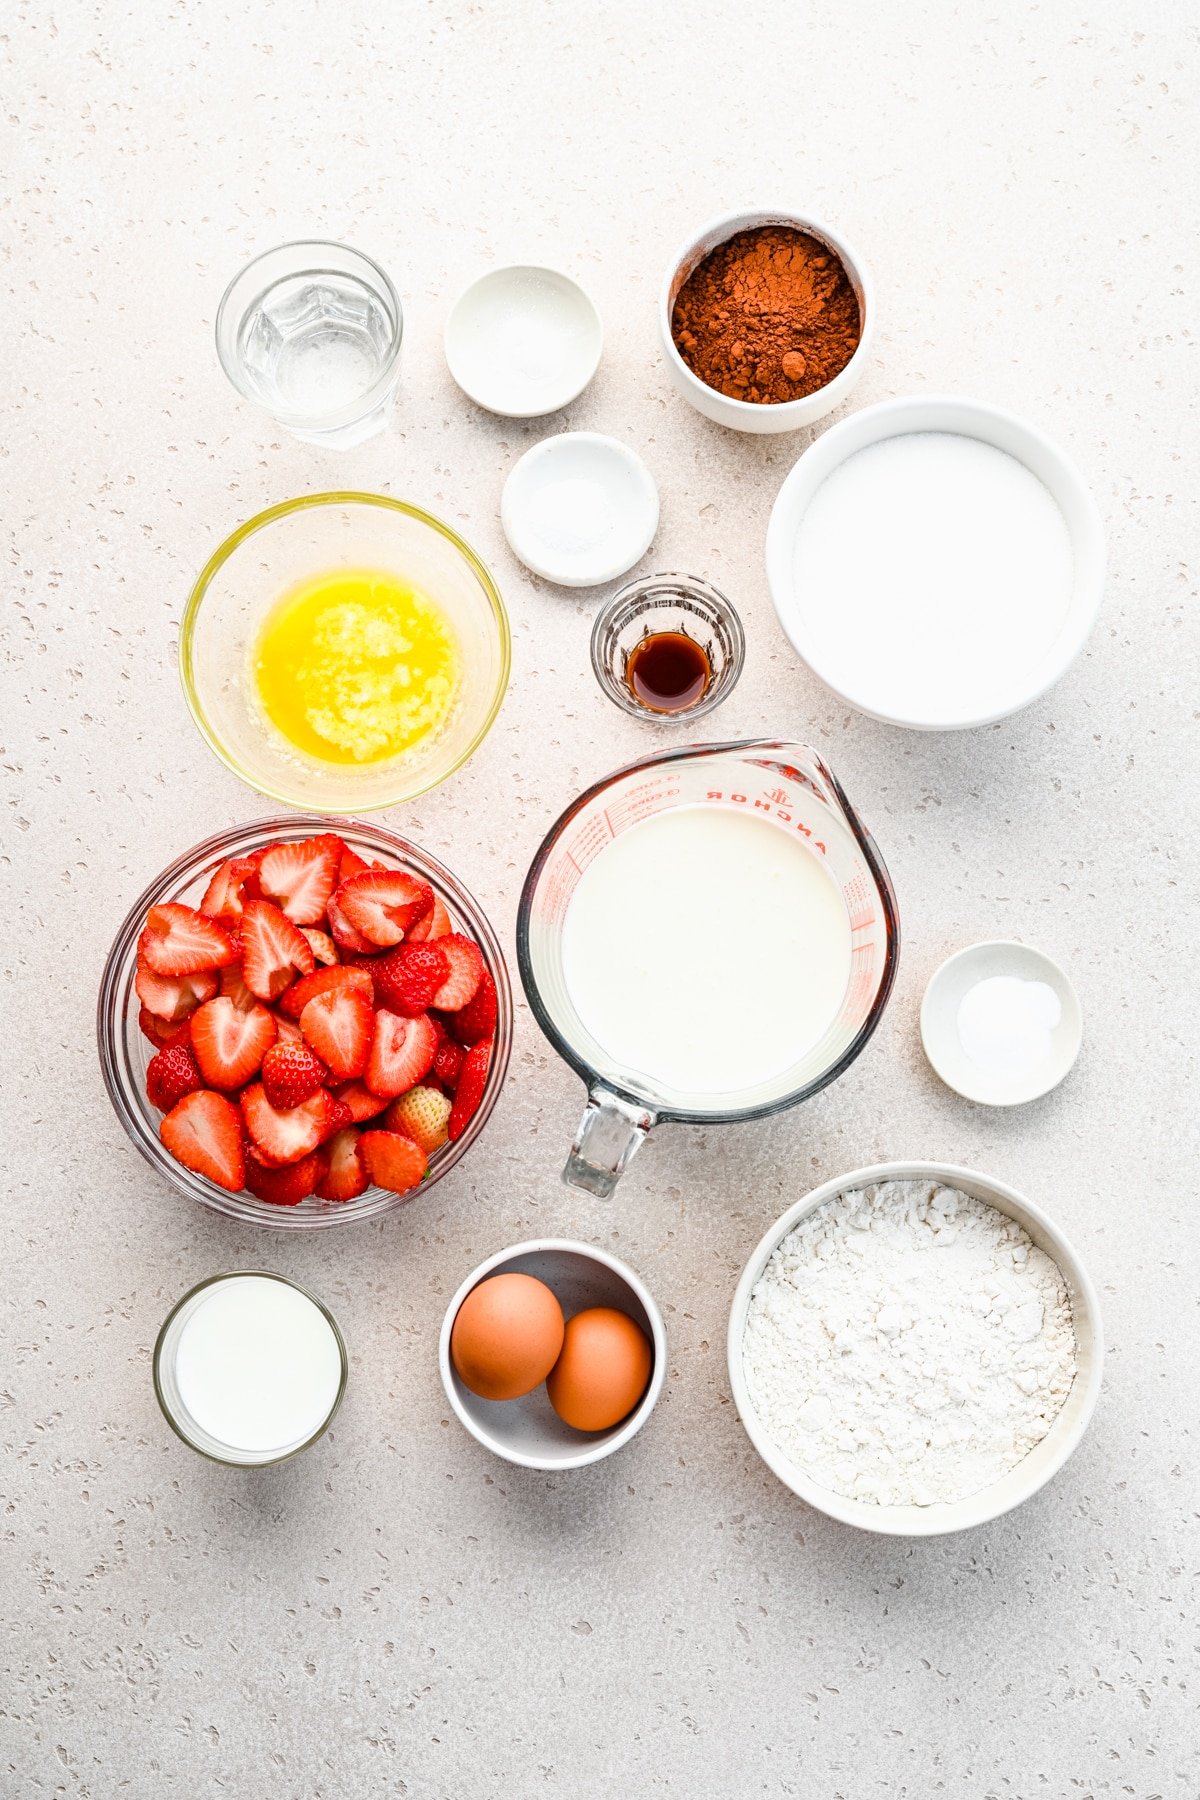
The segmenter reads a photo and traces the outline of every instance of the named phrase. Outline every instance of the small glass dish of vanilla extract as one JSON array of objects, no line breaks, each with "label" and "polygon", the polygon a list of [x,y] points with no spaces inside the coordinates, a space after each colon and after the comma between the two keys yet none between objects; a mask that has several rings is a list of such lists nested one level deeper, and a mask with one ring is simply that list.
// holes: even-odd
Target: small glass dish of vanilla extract
[{"label": "small glass dish of vanilla extract", "polygon": [[732,690],[744,663],[745,643],[740,618],[726,597],[704,579],[676,573],[663,573],[629,582],[597,615],[591,638],[591,664],[603,692],[627,714],[657,723],[692,720],[713,710]]}]

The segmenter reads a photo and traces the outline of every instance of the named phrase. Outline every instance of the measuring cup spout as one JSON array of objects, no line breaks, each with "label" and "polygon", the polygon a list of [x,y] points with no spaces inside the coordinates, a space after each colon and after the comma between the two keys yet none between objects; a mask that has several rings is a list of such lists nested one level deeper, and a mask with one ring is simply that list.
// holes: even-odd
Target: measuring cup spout
[{"label": "measuring cup spout", "polygon": [[563,1181],[602,1198],[611,1197],[619,1180],[657,1120],[655,1112],[622,1098],[599,1083],[589,1086],[589,1101],[563,1172]]}]

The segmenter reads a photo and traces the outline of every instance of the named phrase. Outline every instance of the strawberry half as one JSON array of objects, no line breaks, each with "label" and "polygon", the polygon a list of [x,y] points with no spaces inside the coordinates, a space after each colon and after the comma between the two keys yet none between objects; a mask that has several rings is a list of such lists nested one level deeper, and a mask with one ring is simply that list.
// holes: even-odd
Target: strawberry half
[{"label": "strawberry half", "polygon": [[375,1014],[375,1027],[365,1071],[366,1086],[375,1094],[390,1098],[400,1095],[419,1082],[431,1068],[439,1039],[434,1026],[427,1016],[411,1019],[403,1018],[382,1009]]},{"label": "strawberry half", "polygon": [[387,1098],[373,1094],[362,1081],[351,1081],[336,1089],[334,1097],[346,1106],[354,1123],[361,1123],[381,1113],[388,1104]]},{"label": "strawberry half", "polygon": [[253,1195],[270,1204],[288,1206],[297,1205],[315,1191],[321,1170],[317,1155],[312,1152],[297,1162],[275,1168],[266,1166],[247,1157],[245,1186]]},{"label": "strawberry half", "polygon": [[435,1056],[432,1072],[448,1091],[453,1094],[456,1088],[466,1055],[466,1049],[459,1043],[449,1038],[439,1042]]},{"label": "strawberry half", "polygon": [[475,1044],[467,1053],[458,1079],[447,1133],[452,1142],[461,1137],[478,1108],[485,1091],[493,1046],[491,1042]]},{"label": "strawberry half", "polygon": [[438,939],[436,948],[446,958],[450,973],[433,998],[432,1003],[439,1011],[456,1011],[472,1000],[480,985],[484,971],[483,957],[477,945],[467,937],[453,933]]},{"label": "strawberry half", "polygon": [[414,1017],[428,1010],[435,995],[449,978],[450,964],[438,945],[405,942],[381,956],[373,963],[371,974],[379,1001],[391,1011],[403,1016]]},{"label": "strawberry half", "polygon": [[243,1150],[241,1119],[237,1107],[225,1096],[204,1090],[189,1094],[179,1101],[160,1123],[160,1137],[167,1150],[184,1166],[230,1191],[240,1191],[245,1184],[246,1166]]},{"label": "strawberry half", "polygon": [[336,1132],[317,1153],[319,1172],[315,1190],[319,1198],[333,1202],[346,1202],[359,1196],[370,1186],[370,1179],[360,1151],[361,1135],[355,1127],[346,1127]]},{"label": "strawberry half", "polygon": [[186,1095],[203,1088],[205,1084],[187,1039],[183,1039],[160,1049],[147,1066],[145,1079],[147,1097],[155,1108],[166,1114]]},{"label": "strawberry half", "polygon": [[198,909],[205,915],[231,922],[240,919],[244,905],[244,885],[257,866],[250,858],[232,858],[222,863],[212,876]]},{"label": "strawberry half", "polygon": [[302,1103],[326,1083],[329,1072],[307,1045],[302,1043],[288,1044],[277,1042],[267,1052],[262,1062],[261,1079],[268,1102],[276,1111],[286,1111]]},{"label": "strawberry half", "polygon": [[340,963],[340,953],[332,937],[326,932],[309,927],[301,926],[301,933],[308,943],[318,965],[332,966]]},{"label": "strawberry half", "polygon": [[374,1028],[374,1012],[370,1000],[360,991],[342,985],[317,994],[304,1007],[299,1020],[301,1032],[310,1046],[326,1065],[335,1080],[351,1079],[364,1073]]},{"label": "strawberry half", "polygon": [[413,943],[429,941],[442,937],[452,932],[453,926],[448,912],[440,897],[435,897],[433,909],[422,918],[415,922],[406,935],[408,941]]},{"label": "strawberry half", "polygon": [[338,902],[339,888],[329,900],[327,908],[327,919],[332,937],[342,953],[373,954],[378,947],[353,928]]},{"label": "strawberry half", "polygon": [[242,971],[245,984],[260,1000],[271,1001],[279,997],[298,977],[312,972],[315,966],[312,950],[293,922],[273,903],[261,900],[249,902],[244,908],[241,931]]},{"label": "strawberry half", "polygon": [[343,846],[340,839],[331,833],[292,843],[277,844],[269,849],[258,864],[258,879],[263,897],[274,902],[296,925],[317,925],[324,917],[327,904],[337,882]]},{"label": "strawberry half", "polygon": [[419,1085],[389,1105],[384,1123],[387,1130],[397,1132],[411,1139],[428,1157],[448,1141],[448,1122],[452,1108],[450,1098],[431,1087]]},{"label": "strawberry half", "polygon": [[367,969],[355,966],[338,965],[334,967],[316,970],[304,976],[283,994],[279,1002],[280,1008],[287,1016],[298,1019],[309,1001],[327,991],[344,990],[359,991],[372,1005],[374,1000],[373,977]]},{"label": "strawberry half", "polygon": [[333,1100],[323,1088],[296,1107],[282,1110],[272,1107],[260,1082],[248,1087],[241,1097],[242,1114],[250,1137],[271,1165],[278,1166],[297,1162],[316,1148],[323,1141],[333,1117]]},{"label": "strawberry half", "polygon": [[374,1130],[363,1133],[360,1142],[361,1154],[371,1179],[379,1186],[399,1194],[407,1193],[420,1182],[426,1172],[427,1158],[423,1150],[410,1139],[401,1134],[386,1130]]},{"label": "strawberry half", "polygon": [[217,991],[218,977],[212,970],[176,978],[161,976],[139,964],[135,976],[135,990],[145,1009],[158,1018],[173,1023],[184,1020]]},{"label": "strawberry half", "polygon": [[497,1023],[497,997],[494,979],[485,968],[475,994],[465,1006],[449,1014],[446,1023],[450,1031],[461,1044],[469,1047],[480,1041],[494,1037]]},{"label": "strawberry half", "polygon": [[371,865],[350,847],[343,844],[338,873],[338,884],[344,883],[354,875],[367,872]]},{"label": "strawberry half", "polygon": [[404,870],[394,869],[356,874],[340,885],[333,898],[351,928],[371,945],[384,948],[399,943],[412,924],[433,908],[434,896],[430,886]]},{"label": "strawberry half", "polygon": [[249,1011],[238,1008],[229,996],[218,996],[201,1006],[191,1020],[191,1045],[206,1085],[224,1091],[238,1091],[259,1072],[265,1055],[275,1041],[277,1029],[274,1018],[264,1006],[256,1004]]},{"label": "strawberry half", "polygon": [[177,903],[165,903],[150,907],[138,944],[138,961],[157,975],[176,978],[222,967],[236,960],[236,949],[228,933],[218,921],[191,907]]},{"label": "strawberry half", "polygon": [[172,1023],[163,1018],[157,1017],[143,1004],[139,1009],[139,1027],[143,1035],[159,1049],[166,1047],[177,1041],[187,1041],[190,1025],[188,1017]]}]

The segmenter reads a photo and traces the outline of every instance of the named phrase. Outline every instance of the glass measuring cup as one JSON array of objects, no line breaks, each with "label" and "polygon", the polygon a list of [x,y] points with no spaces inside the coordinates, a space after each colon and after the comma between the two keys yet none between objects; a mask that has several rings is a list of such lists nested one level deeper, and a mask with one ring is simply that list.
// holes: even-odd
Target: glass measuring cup
[{"label": "glass measuring cup", "polygon": [[[662,1121],[697,1123],[735,1122],[774,1114],[807,1099],[844,1072],[866,1044],[881,1016],[896,977],[900,924],[892,884],[877,849],[824,761],[812,748],[766,739],[665,751],[623,768],[587,790],[557,820],[534,857],[521,894],[517,925],[518,963],[530,1006],[547,1038],[588,1087],[588,1104],[563,1172],[564,1181],[607,1198],[652,1127]],[[584,871],[615,837],[643,820],[676,807],[730,807],[796,835],[821,859],[841,893],[851,930],[851,971],[840,1009],[820,1040],[786,1070],[750,1088],[715,1094],[676,1090],[620,1065],[595,1039],[576,1012],[565,980],[562,947],[566,913]]]}]

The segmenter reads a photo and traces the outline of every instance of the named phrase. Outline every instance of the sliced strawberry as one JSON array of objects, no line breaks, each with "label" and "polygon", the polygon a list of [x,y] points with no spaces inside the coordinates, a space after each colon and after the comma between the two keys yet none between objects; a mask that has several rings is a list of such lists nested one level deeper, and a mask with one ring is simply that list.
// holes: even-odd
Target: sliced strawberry
[{"label": "sliced strawberry", "polygon": [[205,1084],[189,1044],[184,1038],[161,1049],[150,1061],[146,1070],[146,1094],[152,1105],[164,1113],[169,1112],[185,1095],[203,1088]]},{"label": "sliced strawberry", "polygon": [[283,1014],[277,1007],[273,1015],[276,1021],[277,1029],[277,1043],[288,1045],[302,1045],[304,1041],[297,1022]]},{"label": "sliced strawberry", "polygon": [[360,1142],[361,1155],[372,1180],[379,1186],[400,1194],[408,1192],[420,1182],[427,1170],[427,1157],[418,1145],[404,1135],[387,1130],[373,1130],[363,1133]]},{"label": "sliced strawberry", "polygon": [[305,1043],[287,1044],[276,1042],[267,1051],[262,1064],[261,1081],[269,1103],[278,1111],[285,1111],[302,1103],[327,1082],[328,1070]]},{"label": "sliced strawberry", "polygon": [[340,839],[330,833],[300,841],[280,844],[269,849],[258,864],[258,880],[264,898],[274,901],[296,925],[317,925],[324,917],[327,904],[336,884],[343,847]]},{"label": "sliced strawberry", "polygon": [[241,1097],[241,1106],[247,1129],[256,1146],[274,1166],[296,1162],[316,1148],[325,1136],[333,1108],[332,1097],[322,1088],[298,1106],[284,1110],[274,1109],[267,1098],[260,1081],[247,1088]]},{"label": "sliced strawberry", "polygon": [[381,1113],[389,1103],[386,1098],[374,1094],[360,1081],[351,1081],[336,1089],[334,1097],[346,1106],[354,1123],[361,1123]]},{"label": "sliced strawberry", "polygon": [[407,1020],[382,1009],[375,1014],[375,1027],[365,1072],[366,1085],[374,1093],[391,1098],[403,1093],[420,1081],[431,1068],[438,1042],[437,1033],[427,1016]]},{"label": "sliced strawberry", "polygon": [[373,965],[371,973],[378,1001],[399,1015],[412,1017],[428,1011],[435,995],[449,978],[450,964],[438,945],[420,944],[411,945],[406,942],[380,956]]},{"label": "sliced strawberry", "polygon": [[220,970],[219,989],[221,995],[228,997],[239,1010],[248,1011],[261,1003],[246,985],[243,978],[240,965],[236,964]]},{"label": "sliced strawberry", "polygon": [[432,910],[414,923],[406,935],[406,941],[413,943],[435,940],[448,934],[454,929],[448,912],[440,897],[435,897]]},{"label": "sliced strawberry", "polygon": [[309,927],[301,927],[301,933],[308,943],[318,965],[332,966],[339,963],[340,955],[337,945],[328,933]]},{"label": "sliced strawberry", "polygon": [[384,1122],[386,1129],[407,1136],[428,1156],[447,1143],[451,1100],[435,1088],[419,1085],[390,1104]]},{"label": "sliced strawberry", "polygon": [[468,937],[452,933],[438,940],[436,947],[449,963],[449,975],[433,998],[432,1004],[442,1011],[456,1011],[472,1000],[480,985],[484,971],[483,957],[477,945]]},{"label": "sliced strawberry", "polygon": [[232,858],[222,863],[211,878],[200,905],[200,910],[203,914],[228,922],[240,919],[244,904],[243,885],[256,868],[255,862],[249,858]]},{"label": "sliced strawberry", "polygon": [[327,1141],[339,1132],[350,1127],[355,1123],[353,1114],[348,1104],[340,1100],[335,1095],[330,1095],[330,1107],[322,1142]]},{"label": "sliced strawberry", "polygon": [[135,977],[135,991],[147,1011],[160,1019],[175,1023],[185,1019],[217,991],[218,977],[213,971],[204,971],[176,978],[161,976],[139,964]]},{"label": "sliced strawberry", "polygon": [[241,1120],[237,1107],[225,1096],[204,1089],[189,1094],[178,1102],[160,1123],[160,1137],[167,1150],[184,1166],[230,1191],[240,1191],[245,1184],[246,1167],[242,1144]]},{"label": "sliced strawberry", "polygon": [[374,1001],[374,989],[372,976],[366,969],[340,964],[334,967],[315,970],[304,976],[283,994],[279,1002],[280,1008],[287,1016],[298,1019],[308,1003],[318,995],[330,991],[357,991],[364,995],[370,1004]]},{"label": "sliced strawberry", "polygon": [[452,1142],[462,1136],[480,1104],[486,1085],[493,1046],[491,1042],[475,1044],[467,1053],[458,1079],[453,1106],[449,1119],[448,1134]]},{"label": "sliced strawberry", "polygon": [[312,1152],[297,1162],[274,1169],[247,1157],[245,1186],[253,1195],[270,1204],[289,1206],[298,1204],[314,1192],[321,1170],[317,1155]]},{"label": "sliced strawberry", "polygon": [[333,938],[344,956],[347,952],[361,953],[372,953],[378,948],[353,927],[339,905],[338,889],[328,902],[327,919]]},{"label": "sliced strawberry", "polygon": [[220,996],[208,1001],[197,1010],[191,1021],[191,1044],[206,1086],[229,1092],[239,1090],[259,1072],[265,1055],[275,1041],[277,1029],[274,1018],[265,1006],[256,1004],[249,1010],[240,1010],[229,996]]},{"label": "sliced strawberry", "polygon": [[433,908],[434,896],[430,886],[404,870],[394,869],[355,875],[338,887],[334,899],[351,928],[375,946],[386,947],[399,943],[411,925]]},{"label": "sliced strawberry", "polygon": [[150,907],[138,944],[138,961],[157,975],[175,978],[221,967],[235,961],[236,951],[228,933],[220,923],[191,907],[177,903],[165,903]]},{"label": "sliced strawberry", "polygon": [[343,845],[338,872],[338,884],[343,883],[354,875],[367,872],[370,865],[349,846]]},{"label": "sliced strawberry", "polygon": [[459,1043],[450,1039],[445,1039],[438,1044],[433,1065],[433,1074],[452,1095],[455,1091],[466,1055],[466,1049]]},{"label": "sliced strawberry", "polygon": [[300,1017],[300,1029],[306,1041],[326,1065],[335,1080],[352,1079],[364,1073],[374,1028],[374,1013],[371,1002],[362,992],[345,986],[340,986],[315,995],[304,1007]]},{"label": "sliced strawberry", "polygon": [[315,1191],[320,1198],[334,1202],[346,1202],[359,1196],[370,1186],[370,1180],[360,1150],[360,1133],[353,1126],[337,1131],[318,1152],[319,1174]]},{"label": "sliced strawberry", "polygon": [[475,994],[465,1006],[449,1014],[446,1023],[450,1031],[459,1042],[469,1047],[477,1042],[494,1037],[497,1023],[497,994],[492,975],[485,968]]},{"label": "sliced strawberry", "polygon": [[271,1001],[284,992],[298,976],[313,972],[315,964],[312,950],[295,925],[271,902],[258,900],[246,903],[242,921],[242,972],[246,985],[260,1000]]},{"label": "sliced strawberry", "polygon": [[139,1009],[139,1027],[144,1036],[159,1049],[166,1047],[177,1041],[187,1042],[190,1029],[189,1019],[185,1017],[177,1022],[173,1023],[158,1017],[143,1004]]}]

